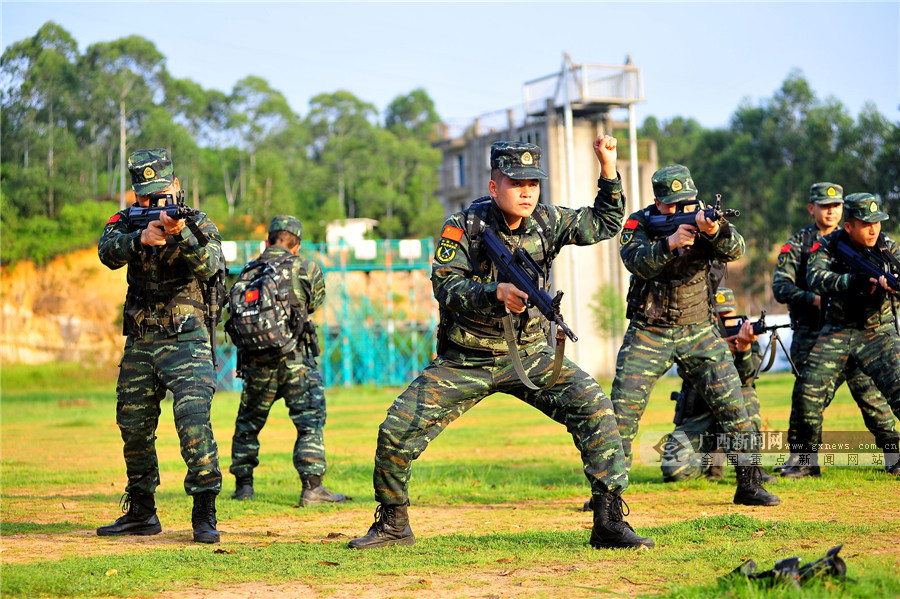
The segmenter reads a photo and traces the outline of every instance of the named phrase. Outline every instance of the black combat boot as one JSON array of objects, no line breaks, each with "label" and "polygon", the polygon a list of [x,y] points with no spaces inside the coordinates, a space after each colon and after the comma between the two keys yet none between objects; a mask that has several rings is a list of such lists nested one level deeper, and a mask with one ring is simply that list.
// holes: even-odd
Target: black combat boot
[{"label": "black combat boot", "polygon": [[216,528],[216,494],[212,491],[204,491],[193,496],[192,522],[193,532],[193,541],[199,543],[219,543],[220,539],[220,535]]},{"label": "black combat boot", "polygon": [[590,545],[595,548],[652,548],[655,544],[652,539],[637,535],[632,527],[622,518],[631,511],[626,511],[627,505],[619,494],[608,492],[601,495],[592,495],[591,506],[593,510],[593,526],[590,538]]},{"label": "black combat boot", "polygon": [[895,476],[900,475],[900,456],[893,448],[889,450],[884,448],[885,469],[887,473]]},{"label": "black combat boot", "polygon": [[763,469],[764,468],[759,467],[760,479],[760,483],[765,484],[773,483],[777,481],[778,477],[770,474]]},{"label": "black combat boot", "polygon": [[236,490],[231,496],[232,499],[242,501],[254,498],[253,479],[252,475],[244,477],[236,477]]},{"label": "black combat boot", "polygon": [[300,506],[303,507],[325,503],[340,503],[346,501],[346,495],[340,494],[332,493],[322,485],[322,475],[306,475],[301,477],[302,490],[300,498]]},{"label": "black combat boot", "polygon": [[781,477],[797,479],[807,477],[821,477],[821,472],[818,463],[818,454],[814,452],[804,451],[800,453],[792,453],[785,465],[779,473]]},{"label": "black combat boot", "polygon": [[411,545],[415,543],[415,538],[410,526],[408,516],[408,501],[402,505],[394,505],[380,504],[375,510],[375,521],[365,536],[351,540],[348,545],[351,548],[363,550],[383,547],[393,545]]},{"label": "black combat boot", "polygon": [[795,479],[807,477],[820,477],[821,475],[820,467],[818,465],[812,466],[794,465],[796,466],[786,466],[781,470],[780,475],[782,477]]},{"label": "black combat boot", "polygon": [[154,494],[125,493],[120,501],[124,515],[116,520],[113,524],[100,527],[96,531],[98,536],[147,535],[154,535],[160,533],[162,528],[156,512]]},{"label": "black combat boot", "polygon": [[725,460],[724,449],[718,446],[717,448],[709,452],[711,458],[711,462],[704,472],[705,478],[709,480],[722,480],[724,477],[724,464]]},{"label": "black combat boot", "polygon": [[755,506],[773,506],[780,504],[780,498],[767,492],[760,482],[760,468],[757,466],[736,466],[737,486],[733,501],[735,504]]}]

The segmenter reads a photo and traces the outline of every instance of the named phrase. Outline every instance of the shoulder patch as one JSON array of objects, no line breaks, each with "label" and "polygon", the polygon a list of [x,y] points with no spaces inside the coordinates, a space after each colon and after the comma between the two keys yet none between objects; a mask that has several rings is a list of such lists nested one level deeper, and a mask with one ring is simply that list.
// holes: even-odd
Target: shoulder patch
[{"label": "shoulder patch", "polygon": [[458,242],[448,239],[442,237],[435,251],[435,261],[442,264],[449,262],[456,256],[456,252],[459,247]]},{"label": "shoulder patch", "polygon": [[628,218],[625,222],[623,226],[623,229],[628,230],[632,230],[636,229],[639,223],[638,219],[634,219]]},{"label": "shoulder patch", "polygon": [[780,253],[786,253],[790,251],[791,247],[792,247],[790,243],[785,243],[781,248]]},{"label": "shoulder patch", "polygon": [[122,215],[120,213],[116,213],[110,218],[106,224],[108,225],[116,222],[120,219]]},{"label": "shoulder patch", "polygon": [[455,242],[459,242],[462,238],[464,231],[461,229],[450,225],[446,225],[442,231],[441,238],[450,240]]}]

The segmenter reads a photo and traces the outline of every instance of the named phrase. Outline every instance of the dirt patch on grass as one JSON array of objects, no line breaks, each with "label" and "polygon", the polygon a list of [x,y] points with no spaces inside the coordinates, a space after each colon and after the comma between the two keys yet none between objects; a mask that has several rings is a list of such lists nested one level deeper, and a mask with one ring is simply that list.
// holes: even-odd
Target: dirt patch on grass
[{"label": "dirt patch on grass", "polygon": [[[499,568],[489,572],[467,572],[465,576],[379,576],[367,583],[343,584],[339,587],[317,590],[306,584],[295,582],[274,585],[254,582],[235,585],[226,589],[204,590],[190,590],[190,597],[226,599],[245,598],[255,599],[280,595],[301,598],[362,599],[405,598],[430,599],[473,598],[496,599],[504,598],[584,596],[588,593],[593,597],[633,596],[658,590],[650,585],[635,583],[618,574],[611,568],[605,568],[603,562],[591,562],[532,568]],[[163,599],[174,599],[187,595],[182,591],[170,591],[157,596]],[[570,584],[559,584],[560,576],[574,578]]]},{"label": "dirt patch on grass", "polygon": [[[635,583],[621,575],[621,564],[605,567],[601,558],[597,562],[517,567],[515,561],[473,569],[460,574],[377,576],[363,582],[315,586],[299,581],[277,584],[258,582],[236,584],[225,588],[166,591],[161,597],[265,597],[276,595],[299,597],[409,597],[442,599],[452,597],[505,597],[602,596],[647,594],[661,591],[669,581]],[[803,482],[785,481],[769,487],[783,498],[780,507],[748,507],[731,504],[734,488],[726,482],[716,486],[715,491],[674,487],[665,490],[625,494],[632,513],[626,517],[639,533],[653,527],[700,517],[740,514],[768,521],[823,521],[852,525],[863,512],[867,521],[894,517],[894,498],[881,487],[868,490],[819,490],[816,502],[808,501],[809,491]],[[591,514],[580,511],[585,497],[573,497],[554,500],[511,502],[488,505],[413,505],[410,509],[411,524],[419,540],[450,534],[477,535],[522,533],[526,531],[583,531],[586,544],[591,526]],[[373,502],[356,501],[340,506],[320,508],[288,508],[277,518],[269,511],[255,515],[253,506],[264,497],[242,504],[246,512],[219,520],[222,543],[211,550],[282,544],[343,544],[364,533],[372,522]],[[98,538],[92,528],[65,532],[4,534],[0,546],[2,564],[37,563],[72,556],[103,557],[192,544],[188,510],[160,507],[164,533],[148,537]],[[53,498],[24,500],[17,496],[15,512],[27,513],[30,524],[51,526],[69,522],[106,520],[110,515],[110,506],[70,498],[63,491]],[[854,552],[867,554],[897,550],[897,540],[887,532],[853,540]],[[835,510],[829,496],[840,502],[841,510]],[[231,502],[225,494],[219,502]],[[666,547],[658,538],[658,548]]]}]

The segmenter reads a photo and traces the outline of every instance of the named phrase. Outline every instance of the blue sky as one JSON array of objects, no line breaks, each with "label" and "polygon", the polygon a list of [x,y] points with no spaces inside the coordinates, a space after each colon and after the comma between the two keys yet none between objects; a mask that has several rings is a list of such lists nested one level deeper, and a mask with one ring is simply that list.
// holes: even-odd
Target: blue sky
[{"label": "blue sky", "polygon": [[444,119],[462,124],[483,113],[521,106],[523,83],[559,71],[566,51],[576,63],[623,64],[628,53],[643,72],[646,101],[635,108],[639,123],[651,114],[663,120],[676,116],[693,117],[708,127],[724,126],[743,99],[755,104],[772,96],[793,68],[800,69],[820,98],[837,97],[855,117],[867,100],[894,123],[900,120],[900,2],[593,2],[571,3],[521,2],[394,2],[292,2],[270,3],[206,2],[27,3],[2,1],[2,47],[34,34],[43,23],[52,19],[71,33],[82,51],[92,43],[137,34],[152,40],[167,59],[168,70],[178,77],[188,77],[207,87],[229,92],[237,81],[250,74],[262,77],[284,94],[295,111],[305,116],[312,96],[345,88],[382,111],[395,96],[424,86]]}]

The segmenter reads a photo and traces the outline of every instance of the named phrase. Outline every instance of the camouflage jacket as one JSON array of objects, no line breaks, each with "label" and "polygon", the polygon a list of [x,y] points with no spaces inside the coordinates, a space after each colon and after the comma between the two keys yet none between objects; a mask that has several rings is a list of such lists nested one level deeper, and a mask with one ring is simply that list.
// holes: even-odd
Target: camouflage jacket
[{"label": "camouflage jacket", "polygon": [[[832,254],[832,246],[840,239],[850,242],[848,236],[843,228],[839,228],[823,238],[812,247],[807,274],[807,282],[810,290],[827,299],[826,319],[828,323],[838,327],[863,329],[876,328],[892,323],[894,319],[892,302],[896,301],[896,294],[890,294],[879,287],[871,294],[862,294],[851,287],[852,273],[850,268]],[[900,260],[900,247],[882,232],[882,235],[888,251]]]},{"label": "camouflage jacket", "polygon": [[626,268],[633,274],[628,300],[630,318],[637,318],[664,326],[694,324],[710,318],[712,314],[708,277],[712,261],[724,263],[735,261],[743,255],[745,248],[744,239],[730,223],[722,223],[714,238],[700,232],[694,244],[680,255],[670,250],[666,235],[650,237],[649,229],[650,217],[659,213],[656,206],[652,205],[632,214],[626,221],[620,239],[620,255]]},{"label": "camouflage jacket", "polygon": [[727,263],[739,259],[745,251],[745,240],[730,223],[723,223],[715,237],[710,238],[705,233],[699,233],[694,245],[681,256],[669,250],[667,236],[651,238],[648,233],[649,217],[659,213],[654,204],[630,215],[620,238],[620,254],[627,269],[639,278],[671,280],[683,279],[693,271],[704,267],[712,258]]},{"label": "camouflage jacket", "polygon": [[[754,340],[749,351],[732,353],[733,358],[741,383],[742,388],[749,389],[755,389],[755,374],[762,361],[761,347],[758,342]],[[688,413],[682,415],[688,417],[708,413],[709,407],[705,401],[696,401],[701,397],[695,388],[683,378],[683,370],[679,367],[676,372],[683,380],[681,391],[687,400]]]},{"label": "camouflage jacket", "polygon": [[113,215],[106,224],[98,246],[98,255],[103,264],[114,270],[126,265],[128,287],[124,309],[123,334],[140,337],[150,330],[160,330],[172,336],[197,330],[204,331],[206,308],[200,282],[208,279],[225,266],[221,247],[221,237],[214,223],[201,213],[197,221],[200,229],[208,238],[208,245],[202,246],[189,228],[185,227],[178,236],[168,236],[166,245],[153,247],[141,245],[141,230],[130,231],[127,219],[128,208]]},{"label": "camouflage jacket", "polygon": [[[549,272],[551,262],[565,245],[590,245],[612,237],[620,230],[625,201],[620,176],[614,180],[600,178],[593,206],[574,209],[542,204],[514,231],[510,230],[502,213],[493,200],[478,201],[447,219],[433,259],[431,277],[434,294],[440,306],[448,340],[460,348],[502,354],[508,353],[500,320],[505,314],[504,306],[496,297],[498,281],[479,243],[479,232],[482,226],[491,228],[508,248],[522,247],[530,253],[545,274],[545,287],[549,289]],[[534,309],[529,309],[514,317],[520,347],[541,341],[545,334],[545,319]],[[478,320],[486,324],[476,330],[464,323],[467,318]]]},{"label": "camouflage jacket", "polygon": [[813,305],[816,294],[809,290],[806,278],[811,247],[815,242],[820,240],[822,236],[816,224],[806,227],[794,235],[781,247],[773,277],[772,288],[774,297],[779,303],[787,304],[796,335],[816,336],[821,327],[819,309]]}]

